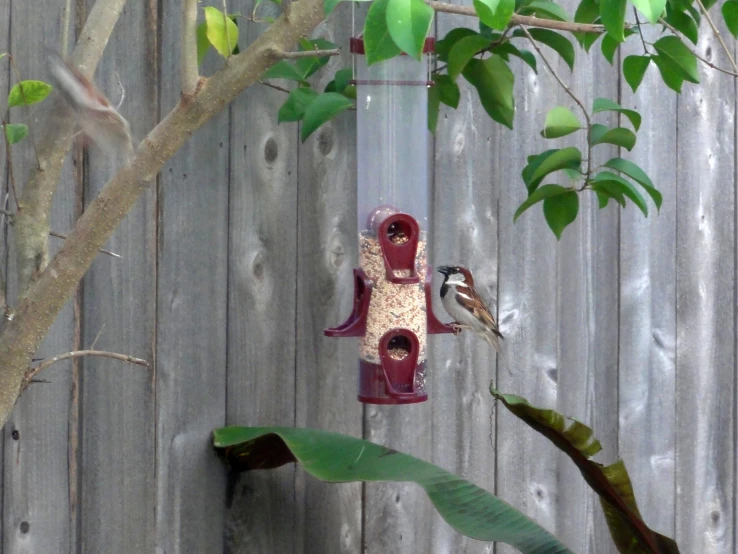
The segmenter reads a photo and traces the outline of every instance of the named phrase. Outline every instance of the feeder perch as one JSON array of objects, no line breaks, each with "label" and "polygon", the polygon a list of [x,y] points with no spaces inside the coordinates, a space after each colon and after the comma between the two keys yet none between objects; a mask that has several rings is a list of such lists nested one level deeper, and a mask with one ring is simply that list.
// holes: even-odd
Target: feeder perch
[{"label": "feeder perch", "polygon": [[[352,313],[343,325],[325,330],[325,336],[336,337],[356,336],[360,338],[359,383],[359,400],[366,403],[381,404],[409,404],[427,400],[426,385],[427,334],[454,333],[455,329],[438,321],[432,310],[432,268],[428,265],[427,248],[430,155],[427,122],[427,87],[434,85],[429,79],[428,55],[420,63],[406,54],[369,66],[364,57],[363,39],[351,39],[351,51],[355,56],[355,84],[357,88],[358,226],[360,268],[354,270],[354,301]],[[434,51],[435,39],[427,39],[423,52],[428,54]]]}]

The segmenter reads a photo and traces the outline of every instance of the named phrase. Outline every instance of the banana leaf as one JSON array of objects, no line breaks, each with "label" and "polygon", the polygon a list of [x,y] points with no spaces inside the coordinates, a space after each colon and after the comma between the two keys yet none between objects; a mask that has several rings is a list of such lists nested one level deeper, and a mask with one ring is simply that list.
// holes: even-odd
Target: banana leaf
[{"label": "banana leaf", "polygon": [[623,461],[619,460],[608,466],[604,466],[589,459],[601,450],[601,443],[595,438],[591,428],[575,420],[570,419],[553,410],[534,407],[524,397],[499,393],[492,384],[490,388],[491,394],[502,403],[510,412],[550,440],[572,460],[577,466],[588,485],[598,494],[612,538],[619,552],[623,554],[678,554],[679,550],[675,541],[652,530],[645,524],[638,509],[631,481]]},{"label": "banana leaf", "polygon": [[318,479],[329,482],[374,481],[412,481],[423,487],[435,507],[446,522],[459,532],[474,539],[507,543],[526,554],[573,554],[570,550],[555,537],[527,516],[485,490],[451,473],[429,463],[381,445],[344,435],[313,429],[274,427],[237,427],[233,426],[214,430],[214,447],[234,472],[275,468],[291,462],[301,463],[307,472]]}]

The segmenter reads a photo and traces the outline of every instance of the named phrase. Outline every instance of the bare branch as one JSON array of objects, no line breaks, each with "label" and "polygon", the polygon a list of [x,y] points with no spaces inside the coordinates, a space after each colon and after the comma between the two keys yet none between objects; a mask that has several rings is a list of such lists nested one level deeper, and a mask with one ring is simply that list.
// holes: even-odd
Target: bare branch
[{"label": "bare branch", "polygon": [[[81,216],[67,240],[49,265],[32,284],[0,337],[0,422],[6,422],[20,392],[29,360],[94,259],[98,249],[104,245],[144,191],[148,189],[163,166],[181,147],[194,132],[217,114],[247,88],[255,83],[275,61],[272,51],[287,51],[303,37],[308,35],[324,19],[323,0],[302,0],[291,4],[288,18],[284,13],[244,51],[232,57],[225,66],[202,84],[191,101],[181,101],[142,142],[130,164],[120,169]],[[104,1],[97,0],[95,9]]]},{"label": "bare branch", "polygon": [[324,50],[316,49],[312,50],[289,52],[284,52],[274,51],[273,55],[280,59],[298,59],[316,57],[339,56],[341,53],[340,49],[328,49]]},{"label": "bare branch", "polygon": [[[24,186],[19,202],[19,209],[16,219],[16,249],[19,295],[23,298],[33,277],[45,268],[48,262],[49,215],[54,192],[61,173],[66,154],[71,145],[75,122],[66,110],[55,109],[39,134],[41,138],[38,146],[40,166],[32,171]],[[91,10],[70,61],[87,77],[93,74],[114,27],[127,0],[97,0]]]},{"label": "bare branch", "polygon": [[259,83],[265,86],[288,94],[292,92],[288,89],[265,81],[259,81]]},{"label": "bare branch", "polygon": [[[598,24],[590,24],[566,22],[539,18],[532,16],[526,16],[513,14],[509,24],[514,25],[525,25],[529,27],[544,28],[563,31],[601,34],[606,32],[604,25]],[[437,12],[468,16],[477,18],[478,16],[473,6],[454,5],[432,0],[426,2]],[[633,26],[627,22],[624,27],[628,29]]]},{"label": "bare branch", "polygon": [[720,33],[715,24],[701,0],[696,0],[700,10],[710,26],[715,36],[726,54],[734,72],[734,74],[738,74],[738,67],[734,58],[728,47],[724,41]]},{"label": "bare branch", "polygon": [[[711,62],[702,56],[695,50],[690,47],[685,41],[683,41],[684,45],[688,48],[693,55],[706,65],[720,72],[736,77],[738,77],[738,72],[733,72],[720,67]],[[659,19],[659,21],[662,25],[668,29],[676,36],[680,36],[679,31],[663,19]]]},{"label": "bare branch", "polygon": [[182,7],[182,23],[181,36],[180,40],[182,45],[180,64],[182,94],[186,96],[190,96],[194,94],[197,87],[199,76],[197,50],[197,0],[184,0]]},{"label": "bare branch", "polygon": [[91,350],[81,350],[79,351],[73,351],[65,353],[45,361],[33,368],[29,368],[23,380],[23,388],[27,387],[30,382],[42,371],[55,363],[69,359],[86,356],[101,357],[119,360],[128,363],[150,368],[149,362],[145,360],[127,355],[105,351]]},{"label": "bare branch", "polygon": [[65,6],[62,13],[61,20],[61,47],[60,51],[62,56],[66,57],[68,53],[69,43],[69,31],[71,15],[71,0],[65,0]]}]

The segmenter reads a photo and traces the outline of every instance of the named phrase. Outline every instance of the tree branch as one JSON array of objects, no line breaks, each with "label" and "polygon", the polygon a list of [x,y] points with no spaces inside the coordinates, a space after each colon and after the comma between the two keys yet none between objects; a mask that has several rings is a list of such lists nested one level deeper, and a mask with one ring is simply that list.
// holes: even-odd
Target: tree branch
[{"label": "tree branch", "polygon": [[197,0],[184,0],[182,8],[182,23],[181,36],[180,40],[182,45],[180,64],[182,94],[189,97],[195,93],[199,79],[197,48]]},{"label": "tree branch", "polygon": [[18,396],[29,361],[60,311],[74,291],[95,257],[143,192],[147,190],[163,166],[181,147],[194,132],[218,113],[248,87],[256,83],[266,70],[277,61],[273,51],[287,51],[303,37],[308,35],[324,19],[323,0],[297,0],[290,5],[289,18],[284,13],[243,52],[231,58],[224,68],[203,82],[191,101],[181,101],[142,142],[130,164],[122,168],[106,185],[80,218],[63,246],[48,266],[33,283],[0,337],[0,424],[7,420]]},{"label": "tree branch", "polygon": [[738,67],[732,54],[723,39],[722,36],[701,0],[696,0],[697,3],[703,15],[707,20],[715,36],[726,54],[735,74],[738,74]]},{"label": "tree branch", "polygon": [[[604,25],[567,22],[513,14],[509,24],[514,25],[525,25],[530,27],[543,28],[572,32],[591,33],[601,34],[606,32]],[[432,0],[426,2],[437,12],[447,13],[474,17],[478,17],[475,9],[471,6],[454,5]],[[626,23],[625,28],[628,29],[633,25]]]},{"label": "tree branch", "polygon": [[[24,187],[19,203],[19,211],[16,218],[16,231],[15,235],[19,294],[23,298],[33,277],[46,267],[48,260],[49,215],[56,184],[59,179],[67,152],[71,145],[75,122],[65,109],[53,109],[40,135],[41,139],[38,149],[40,166],[32,171]],[[127,0],[97,0],[93,6],[71,58],[72,63],[87,77],[93,74],[114,27]]]},{"label": "tree branch", "polygon": [[317,49],[313,50],[288,52],[274,51],[273,55],[280,59],[299,59],[312,57],[316,57],[339,56],[341,53],[340,49],[328,49],[324,50]]},{"label": "tree branch", "polygon": [[101,357],[114,359],[148,368],[150,368],[149,362],[145,360],[127,355],[105,351],[91,350],[81,350],[79,351],[73,351],[65,353],[40,363],[38,366],[28,369],[23,380],[23,388],[25,389],[34,378],[45,369],[58,362],[69,359],[86,356]]}]

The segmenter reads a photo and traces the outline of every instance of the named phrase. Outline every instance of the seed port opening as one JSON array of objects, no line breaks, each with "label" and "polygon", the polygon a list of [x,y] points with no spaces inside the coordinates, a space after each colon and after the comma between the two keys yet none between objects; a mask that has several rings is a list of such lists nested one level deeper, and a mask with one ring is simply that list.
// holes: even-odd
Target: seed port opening
[{"label": "seed port opening", "polygon": [[387,236],[390,241],[391,242],[396,245],[400,245],[405,244],[410,241],[413,235],[413,229],[407,221],[403,220],[399,220],[391,223],[387,229]]},{"label": "seed port opening", "polygon": [[393,359],[398,360],[402,360],[409,356],[412,350],[412,346],[410,341],[406,336],[399,335],[392,338],[389,342],[387,346],[388,355]]}]

